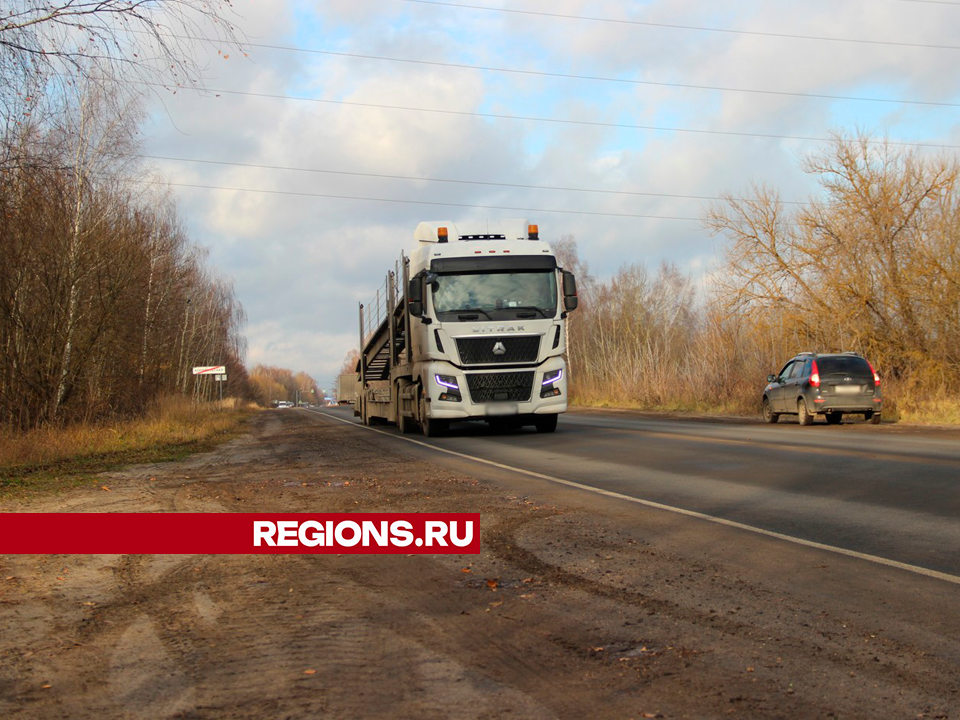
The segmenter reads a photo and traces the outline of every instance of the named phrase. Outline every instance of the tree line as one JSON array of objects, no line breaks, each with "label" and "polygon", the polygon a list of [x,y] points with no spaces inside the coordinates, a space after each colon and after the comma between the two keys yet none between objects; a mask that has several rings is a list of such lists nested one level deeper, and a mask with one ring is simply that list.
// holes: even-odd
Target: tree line
[{"label": "tree line", "polygon": [[165,393],[212,399],[217,391],[212,379],[191,374],[194,365],[226,365],[231,393],[248,394],[242,327],[245,316],[230,283],[207,267],[205,252],[188,237],[172,200],[158,188],[163,183],[135,158],[142,105],[132,78],[184,83],[196,81],[195,67],[176,37],[211,24],[232,38],[232,30],[219,16],[226,4],[201,0],[167,0],[154,3],[98,2],[41,3],[19,0],[0,10],[0,345],[0,425],[15,429],[140,412]]},{"label": "tree line", "polygon": [[575,240],[566,237],[556,246],[561,265],[578,273],[582,309],[570,316],[570,356],[574,397],[582,401],[664,408],[756,410],[763,379],[799,351],[858,351],[868,357],[887,382],[886,392],[906,407],[934,399],[960,400],[960,165],[954,155],[921,153],[863,135],[835,137],[833,144],[804,159],[802,168],[816,178],[820,192],[807,202],[785,203],[774,188],[758,184],[744,197],[727,196],[703,216],[704,227],[728,240],[724,256],[702,285],[669,263],[652,272],[642,262],[624,266],[610,279],[595,278],[579,256]]},{"label": "tree line", "polygon": [[267,406],[276,401],[285,401],[296,402],[299,397],[300,402],[315,403],[323,402],[324,394],[322,389],[312,377],[304,372],[295,372],[289,369],[259,364],[250,371],[249,380],[253,399],[263,406]]}]

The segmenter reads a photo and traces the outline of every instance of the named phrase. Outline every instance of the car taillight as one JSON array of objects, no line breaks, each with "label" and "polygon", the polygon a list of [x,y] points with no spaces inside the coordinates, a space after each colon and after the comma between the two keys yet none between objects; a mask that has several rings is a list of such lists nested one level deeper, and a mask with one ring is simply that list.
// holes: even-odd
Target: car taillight
[{"label": "car taillight", "polygon": [[880,386],[880,380],[879,376],[874,369],[871,363],[867,361],[874,380],[875,386]]},{"label": "car taillight", "polygon": [[812,364],[812,373],[810,377],[810,385],[815,388],[819,388],[820,384],[820,378],[817,364],[815,359]]}]

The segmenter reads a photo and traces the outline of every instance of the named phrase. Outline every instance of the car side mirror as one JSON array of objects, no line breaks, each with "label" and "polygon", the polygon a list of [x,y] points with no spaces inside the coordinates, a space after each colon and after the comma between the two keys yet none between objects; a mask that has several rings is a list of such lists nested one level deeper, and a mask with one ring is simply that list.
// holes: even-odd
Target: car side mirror
[{"label": "car side mirror", "polygon": [[407,291],[407,299],[410,315],[414,317],[422,317],[424,311],[423,302],[423,275],[418,275],[409,280]]},{"label": "car side mirror", "polygon": [[575,275],[571,272],[567,271],[562,271],[562,285],[564,300],[564,306],[566,311],[572,311],[578,308],[578,300]]},{"label": "car side mirror", "polygon": [[768,383],[772,383],[777,381],[777,376],[771,374],[767,376],[767,381]]}]

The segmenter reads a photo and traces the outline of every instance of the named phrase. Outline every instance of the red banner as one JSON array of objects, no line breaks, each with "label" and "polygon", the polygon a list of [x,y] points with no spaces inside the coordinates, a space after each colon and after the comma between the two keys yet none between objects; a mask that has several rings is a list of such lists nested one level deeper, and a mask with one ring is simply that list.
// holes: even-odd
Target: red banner
[{"label": "red banner", "polygon": [[0,513],[0,554],[258,554],[262,553],[367,554],[475,554],[480,552],[479,513],[337,513],[315,514],[198,513]]}]

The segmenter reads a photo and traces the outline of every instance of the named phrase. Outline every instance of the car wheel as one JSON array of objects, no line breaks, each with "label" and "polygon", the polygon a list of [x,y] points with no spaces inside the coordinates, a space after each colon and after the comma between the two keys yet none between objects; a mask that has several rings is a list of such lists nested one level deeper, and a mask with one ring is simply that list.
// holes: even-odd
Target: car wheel
[{"label": "car wheel", "polygon": [[826,420],[828,424],[840,424],[842,420],[843,414],[836,412],[831,413],[826,413]]},{"label": "car wheel", "polygon": [[772,411],[772,407],[767,397],[763,398],[762,411],[763,418],[766,423],[773,424],[778,422],[780,415]]},{"label": "car wheel", "polygon": [[538,433],[551,433],[556,430],[558,422],[558,414],[551,414],[547,415],[536,416],[534,420],[535,427]]},{"label": "car wheel", "polygon": [[798,401],[798,418],[800,426],[808,426],[813,424],[814,419],[814,415],[810,414],[808,411],[805,399],[801,398]]},{"label": "car wheel", "polygon": [[866,420],[872,424],[880,424],[882,419],[882,412],[873,411],[866,414]]}]

